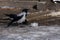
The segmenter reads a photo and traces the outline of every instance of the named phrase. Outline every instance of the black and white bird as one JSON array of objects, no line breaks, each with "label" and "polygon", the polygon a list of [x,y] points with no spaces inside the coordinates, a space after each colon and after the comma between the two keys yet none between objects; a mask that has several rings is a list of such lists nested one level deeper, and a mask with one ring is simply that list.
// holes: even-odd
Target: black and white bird
[{"label": "black and white bird", "polygon": [[12,22],[8,23],[7,27],[8,27],[14,22],[20,23],[24,23],[27,22],[26,17],[28,13],[28,10],[30,9],[23,9],[21,13],[17,14],[4,14],[7,16],[13,19],[10,21]]},{"label": "black and white bird", "polygon": [[51,0],[52,3],[60,3],[60,0]]}]

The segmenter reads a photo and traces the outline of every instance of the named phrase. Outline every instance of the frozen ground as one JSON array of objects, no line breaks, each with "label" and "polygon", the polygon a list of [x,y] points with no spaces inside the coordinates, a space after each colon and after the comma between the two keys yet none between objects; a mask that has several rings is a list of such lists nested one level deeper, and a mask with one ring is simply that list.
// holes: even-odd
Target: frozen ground
[{"label": "frozen ground", "polygon": [[57,25],[53,26],[45,26],[33,27],[26,26],[21,28],[22,27],[14,26],[16,27],[12,26],[14,27],[4,28],[2,25],[0,28],[0,40],[60,40],[60,26],[55,26]]}]

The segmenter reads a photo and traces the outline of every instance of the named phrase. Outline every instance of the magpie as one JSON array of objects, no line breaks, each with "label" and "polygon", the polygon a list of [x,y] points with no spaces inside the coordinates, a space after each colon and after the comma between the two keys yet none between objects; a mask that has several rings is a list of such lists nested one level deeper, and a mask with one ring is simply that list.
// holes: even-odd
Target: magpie
[{"label": "magpie", "polygon": [[17,14],[4,14],[7,16],[13,19],[10,21],[12,22],[8,23],[7,27],[8,27],[14,22],[20,23],[24,23],[27,22],[26,17],[29,9],[23,9],[21,13]]},{"label": "magpie", "polygon": [[60,0],[51,0],[52,3],[60,3]]}]

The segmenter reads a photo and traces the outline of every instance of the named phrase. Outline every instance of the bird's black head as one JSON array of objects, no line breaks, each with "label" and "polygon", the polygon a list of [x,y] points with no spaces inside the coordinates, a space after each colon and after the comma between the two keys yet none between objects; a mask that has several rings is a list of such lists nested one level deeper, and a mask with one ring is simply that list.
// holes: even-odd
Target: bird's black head
[{"label": "bird's black head", "polygon": [[23,9],[22,12],[26,12],[27,13],[29,9]]}]

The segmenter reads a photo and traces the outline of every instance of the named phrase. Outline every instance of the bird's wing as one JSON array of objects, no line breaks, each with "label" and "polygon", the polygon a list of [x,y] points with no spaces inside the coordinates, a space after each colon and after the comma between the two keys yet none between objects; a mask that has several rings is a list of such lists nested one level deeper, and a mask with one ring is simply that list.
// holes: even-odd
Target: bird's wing
[{"label": "bird's wing", "polygon": [[22,14],[21,16],[17,16],[14,20],[18,21],[20,19],[24,16]]},{"label": "bird's wing", "polygon": [[19,16],[26,14],[25,12],[22,12],[18,14],[16,15]]}]

